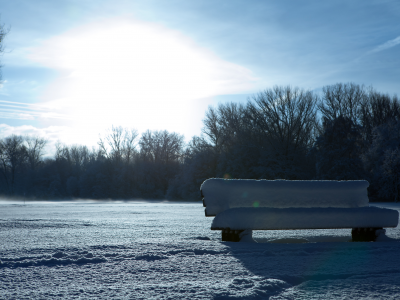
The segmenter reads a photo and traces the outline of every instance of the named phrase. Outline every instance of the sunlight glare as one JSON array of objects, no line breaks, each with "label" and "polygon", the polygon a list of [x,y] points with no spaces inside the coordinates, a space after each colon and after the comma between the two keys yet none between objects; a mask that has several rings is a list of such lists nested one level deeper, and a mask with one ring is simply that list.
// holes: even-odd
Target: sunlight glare
[{"label": "sunlight glare", "polygon": [[[192,100],[210,97],[215,95],[243,93],[251,89],[256,79],[247,68],[222,60],[210,51],[202,48],[180,33],[158,25],[129,20],[113,20],[94,23],[77,28],[43,42],[41,46],[33,49],[29,58],[47,67],[59,70],[63,74],[50,85],[43,97],[43,104],[70,114],[74,122],[74,127],[88,134],[96,135],[113,124],[136,128],[140,131],[151,129],[176,131],[185,134],[199,133],[206,106],[197,107],[199,102]],[[197,108],[203,110],[196,113]]]}]

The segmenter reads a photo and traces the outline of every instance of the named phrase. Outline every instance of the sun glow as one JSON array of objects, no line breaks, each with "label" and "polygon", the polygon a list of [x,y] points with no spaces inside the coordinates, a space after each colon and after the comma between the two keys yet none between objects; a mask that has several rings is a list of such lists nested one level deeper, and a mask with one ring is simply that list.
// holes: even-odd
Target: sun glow
[{"label": "sun glow", "polygon": [[98,137],[98,133],[112,124],[136,128],[140,131],[148,129],[164,129],[180,132],[187,136],[199,132],[205,109],[210,101],[199,101],[194,99],[206,99],[215,95],[241,93],[250,90],[256,80],[247,68],[220,59],[210,51],[202,48],[180,33],[158,25],[128,20],[113,19],[80,27],[45,41],[39,47],[32,49],[29,58],[47,67],[59,70],[62,75],[50,85],[44,95],[42,104],[71,117],[82,138],[87,139],[88,135]]}]

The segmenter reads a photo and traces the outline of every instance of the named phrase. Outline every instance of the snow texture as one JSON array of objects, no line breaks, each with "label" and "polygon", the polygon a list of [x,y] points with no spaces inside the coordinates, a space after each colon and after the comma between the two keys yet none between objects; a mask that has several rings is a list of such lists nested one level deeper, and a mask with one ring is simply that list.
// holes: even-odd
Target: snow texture
[{"label": "snow texture", "polygon": [[[400,299],[400,228],[388,228],[378,242],[364,243],[351,243],[351,230],[289,230],[253,231],[253,238],[258,243],[243,243],[221,242],[221,232],[210,230],[212,219],[204,217],[202,203],[167,203],[155,202],[123,202],[117,203],[81,202],[27,202],[25,206],[20,202],[0,202],[0,299],[272,299]],[[379,204],[399,211],[400,205]]]},{"label": "snow texture", "polygon": [[222,179],[212,178],[203,182],[201,189],[206,207],[206,216],[214,216],[227,209],[239,207],[259,207],[280,208],[301,207],[305,208],[318,207],[352,208],[368,206],[369,201],[367,192],[368,182],[363,180],[355,181],[300,181],[278,180],[250,180]]},{"label": "snow texture", "polygon": [[341,228],[396,227],[398,224],[399,214],[397,210],[374,207],[347,208],[266,208],[233,208],[222,212],[215,217],[211,226],[212,229],[218,229],[229,228],[235,230],[241,230],[245,229],[256,230],[302,229],[318,229]]}]

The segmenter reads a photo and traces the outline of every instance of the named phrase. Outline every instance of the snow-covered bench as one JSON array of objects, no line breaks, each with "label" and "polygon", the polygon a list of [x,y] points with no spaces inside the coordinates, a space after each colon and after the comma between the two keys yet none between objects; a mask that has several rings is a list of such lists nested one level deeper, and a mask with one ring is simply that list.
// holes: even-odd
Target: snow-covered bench
[{"label": "snow-covered bench", "polygon": [[375,241],[376,231],[388,227],[396,227],[398,223],[399,213],[395,210],[374,207],[370,207],[367,192],[368,182],[363,180],[357,181],[300,181],[278,180],[241,180],[212,178],[203,182],[200,189],[206,216],[210,217],[215,216],[211,226],[211,230],[222,230],[222,241],[238,241],[245,235],[251,235],[251,230],[282,230],[305,229],[335,229],[348,228],[352,229],[352,241]]}]

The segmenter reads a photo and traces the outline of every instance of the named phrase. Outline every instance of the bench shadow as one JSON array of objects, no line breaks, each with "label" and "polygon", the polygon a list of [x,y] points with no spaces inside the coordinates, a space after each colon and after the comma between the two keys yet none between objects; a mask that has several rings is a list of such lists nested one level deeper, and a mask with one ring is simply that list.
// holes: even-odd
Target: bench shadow
[{"label": "bench shadow", "polygon": [[[351,242],[351,236],[325,236],[302,238],[297,237],[293,238],[288,237],[279,239],[255,238],[256,242],[220,242],[229,249],[230,254],[236,258],[248,271],[260,280],[276,280],[286,283],[289,289],[309,281],[335,280],[362,277],[378,276],[382,273],[386,274],[399,272],[388,259],[400,251],[400,240],[388,237],[386,235],[380,236],[377,242]],[[275,293],[271,291],[268,295],[264,295],[266,300]],[[276,289],[276,294],[281,293],[283,289]],[[371,263],[375,266],[370,269]]]}]

